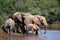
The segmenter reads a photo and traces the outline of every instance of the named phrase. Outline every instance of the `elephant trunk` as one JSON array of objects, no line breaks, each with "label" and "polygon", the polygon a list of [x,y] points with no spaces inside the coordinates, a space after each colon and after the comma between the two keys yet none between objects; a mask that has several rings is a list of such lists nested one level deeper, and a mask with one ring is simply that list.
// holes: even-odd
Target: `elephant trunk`
[{"label": "elephant trunk", "polygon": [[48,25],[45,25],[45,29],[46,27],[44,34],[48,33],[47,32]]}]

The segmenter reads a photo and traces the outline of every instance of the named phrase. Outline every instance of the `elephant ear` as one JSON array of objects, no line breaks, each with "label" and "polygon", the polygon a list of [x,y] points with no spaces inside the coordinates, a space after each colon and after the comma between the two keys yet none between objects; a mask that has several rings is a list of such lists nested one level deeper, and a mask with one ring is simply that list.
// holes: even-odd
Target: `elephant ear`
[{"label": "elephant ear", "polygon": [[13,14],[13,15],[14,21],[16,17],[19,21],[23,22],[22,21],[22,12],[17,12]]},{"label": "elephant ear", "polygon": [[15,18],[18,14],[18,12],[17,12],[13,14],[12,17],[14,20]]}]

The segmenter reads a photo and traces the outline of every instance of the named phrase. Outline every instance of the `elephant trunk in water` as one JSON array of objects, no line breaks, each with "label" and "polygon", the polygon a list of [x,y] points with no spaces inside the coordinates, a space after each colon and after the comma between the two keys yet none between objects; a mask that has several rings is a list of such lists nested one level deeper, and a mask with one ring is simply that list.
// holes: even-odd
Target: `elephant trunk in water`
[{"label": "elephant trunk in water", "polygon": [[46,20],[46,18],[44,22],[43,20],[43,23],[46,29],[45,30],[44,34],[48,33],[47,32],[47,29],[48,25]]},{"label": "elephant trunk in water", "polygon": [[44,26],[46,28],[44,34],[46,34],[47,30],[46,32],[48,25],[48,24],[45,17],[43,16],[38,16],[40,15],[37,16],[40,21]]},{"label": "elephant trunk in water", "polygon": [[45,24],[45,29],[46,27],[44,34],[48,33],[47,32],[47,26]]}]

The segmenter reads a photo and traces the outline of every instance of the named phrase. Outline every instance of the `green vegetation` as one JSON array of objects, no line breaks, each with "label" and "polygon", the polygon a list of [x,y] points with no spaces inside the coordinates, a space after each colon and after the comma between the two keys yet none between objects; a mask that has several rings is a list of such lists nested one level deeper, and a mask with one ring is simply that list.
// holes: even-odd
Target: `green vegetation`
[{"label": "green vegetation", "polygon": [[15,12],[19,11],[22,12],[30,12],[32,14],[36,14],[45,16],[49,24],[59,24],[60,22],[60,6],[59,2],[60,4],[59,0],[0,0],[0,27],[4,22],[5,20]]}]

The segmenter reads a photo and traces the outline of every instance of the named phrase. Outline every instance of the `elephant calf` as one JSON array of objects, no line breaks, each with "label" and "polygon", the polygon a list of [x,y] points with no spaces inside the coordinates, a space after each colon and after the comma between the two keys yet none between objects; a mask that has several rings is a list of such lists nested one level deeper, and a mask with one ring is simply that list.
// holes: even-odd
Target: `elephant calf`
[{"label": "elephant calf", "polygon": [[15,29],[15,23],[13,19],[10,18],[6,20],[3,26],[3,31],[7,32],[5,33],[10,33],[11,31]]},{"label": "elephant calf", "polygon": [[26,26],[25,24],[25,29],[27,32],[28,35],[28,31],[31,30],[32,30],[33,35],[35,33],[33,32],[41,29],[35,24],[27,24]]}]

